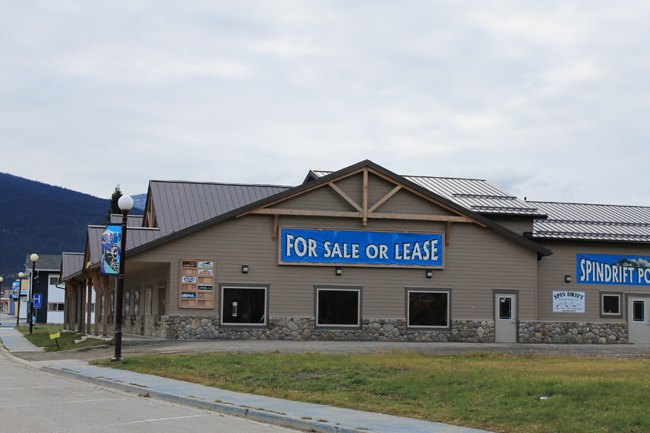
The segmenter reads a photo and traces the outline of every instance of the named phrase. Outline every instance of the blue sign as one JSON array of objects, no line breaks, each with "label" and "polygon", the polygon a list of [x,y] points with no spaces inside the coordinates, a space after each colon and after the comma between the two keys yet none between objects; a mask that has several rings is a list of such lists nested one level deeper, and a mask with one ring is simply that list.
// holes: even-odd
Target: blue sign
[{"label": "blue sign", "polygon": [[12,282],[11,291],[12,289],[12,298],[14,299],[18,299],[19,295],[20,283],[19,281],[16,281]]},{"label": "blue sign", "polygon": [[40,309],[42,305],[42,294],[34,294],[34,303],[33,305],[34,309]]},{"label": "blue sign", "polygon": [[639,286],[650,286],[650,257],[594,254],[595,255],[583,254],[577,254],[577,284],[597,284],[616,285]]},{"label": "blue sign", "polygon": [[280,233],[281,238],[279,260],[280,264],[341,264],[370,266],[413,267],[442,268],[444,264],[443,252],[444,238],[443,233],[418,233],[328,230],[281,228]]},{"label": "blue sign", "polygon": [[121,225],[107,225],[103,233],[102,240],[102,249],[100,275],[119,276],[121,253],[121,247],[122,229]]}]

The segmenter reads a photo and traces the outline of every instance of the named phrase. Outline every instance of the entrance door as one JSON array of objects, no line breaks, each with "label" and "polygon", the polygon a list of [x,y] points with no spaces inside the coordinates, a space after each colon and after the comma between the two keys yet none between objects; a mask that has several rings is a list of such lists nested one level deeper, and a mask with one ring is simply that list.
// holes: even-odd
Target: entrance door
[{"label": "entrance door", "polygon": [[495,296],[495,342],[517,342],[518,333],[517,318],[517,294],[497,294]]},{"label": "entrance door", "polygon": [[628,296],[628,324],[629,342],[636,344],[650,344],[650,299],[632,296]]}]

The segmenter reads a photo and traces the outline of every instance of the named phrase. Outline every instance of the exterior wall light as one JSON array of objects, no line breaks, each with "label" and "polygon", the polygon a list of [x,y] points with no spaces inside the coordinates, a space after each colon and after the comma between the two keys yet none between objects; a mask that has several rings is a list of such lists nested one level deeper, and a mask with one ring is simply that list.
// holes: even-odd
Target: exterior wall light
[{"label": "exterior wall light", "polygon": [[242,265],[242,273],[247,274],[249,270],[249,266],[247,265]]},{"label": "exterior wall light", "polygon": [[571,275],[565,275],[565,281],[566,283],[570,283],[572,278]]},{"label": "exterior wall light", "polygon": [[340,267],[336,267],[335,269],[335,273],[337,276],[341,276],[342,274],[342,268]]},{"label": "exterior wall light", "polygon": [[426,278],[432,278],[433,272],[432,270],[427,270],[426,273]]}]

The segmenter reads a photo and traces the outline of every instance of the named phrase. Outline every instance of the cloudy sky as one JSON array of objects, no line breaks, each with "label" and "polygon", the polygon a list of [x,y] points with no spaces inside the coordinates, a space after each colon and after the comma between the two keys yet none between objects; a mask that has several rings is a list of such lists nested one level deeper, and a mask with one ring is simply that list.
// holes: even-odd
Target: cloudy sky
[{"label": "cloudy sky", "polygon": [[520,197],[537,200],[650,205],[650,2],[562,1],[423,2],[417,1],[143,1],[113,2],[12,0],[0,4],[0,171],[108,198],[118,182],[127,194],[145,193],[149,179],[182,180],[296,185],[301,182],[309,169],[336,170],[367,158],[399,174],[484,178]]}]

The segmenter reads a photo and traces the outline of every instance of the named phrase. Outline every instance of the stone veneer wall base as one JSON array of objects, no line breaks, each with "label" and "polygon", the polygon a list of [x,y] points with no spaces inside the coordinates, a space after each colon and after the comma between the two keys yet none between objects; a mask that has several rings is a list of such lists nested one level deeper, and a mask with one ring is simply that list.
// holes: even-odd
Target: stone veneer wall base
[{"label": "stone veneer wall base", "polygon": [[[218,316],[202,316],[162,315],[155,323],[155,327],[148,327],[147,336],[170,339],[273,340],[352,341],[419,342],[470,342],[491,343],[495,341],[493,320],[454,320],[450,329],[439,330],[407,328],[405,319],[364,319],[361,328],[349,329],[316,327],[314,317],[270,317],[269,327],[238,327],[221,325]],[[627,323],[579,322],[550,322],[531,321],[519,323],[519,343],[583,344],[622,344],[628,342]],[[123,333],[134,333],[139,326],[124,326]],[[115,327],[111,324],[109,327],[111,334]]]},{"label": "stone veneer wall base", "polygon": [[590,344],[622,344],[628,342],[627,323],[583,322],[519,322],[519,342],[525,343]]}]

